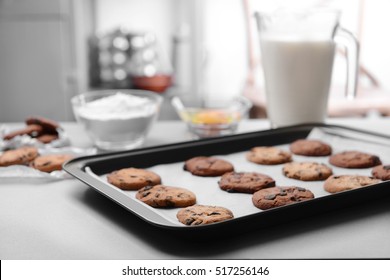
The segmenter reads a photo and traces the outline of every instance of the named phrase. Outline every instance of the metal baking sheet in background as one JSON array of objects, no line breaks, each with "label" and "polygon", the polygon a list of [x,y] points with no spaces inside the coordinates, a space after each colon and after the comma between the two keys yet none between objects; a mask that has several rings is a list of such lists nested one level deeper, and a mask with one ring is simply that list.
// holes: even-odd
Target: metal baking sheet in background
[{"label": "metal baking sheet in background", "polygon": [[[269,167],[256,165],[245,160],[243,155],[253,147],[258,146],[280,146],[287,149],[289,144],[295,140],[308,137],[315,130],[320,130],[330,137],[337,137],[337,142],[343,142],[342,149],[347,143],[350,148],[349,141],[354,141],[370,147],[386,147],[390,141],[389,136],[344,127],[321,124],[307,124],[276,129],[240,134],[224,137],[185,142],[127,151],[116,152],[76,158],[65,164],[64,169],[73,176],[114,201],[153,226],[162,230],[188,236],[196,235],[209,238],[222,233],[226,235],[241,233],[252,229],[265,227],[294,220],[345,207],[390,195],[390,182],[384,182],[369,187],[333,194],[327,194],[322,187],[323,182],[302,182],[284,177],[281,172],[282,165]],[[163,174],[162,179],[164,184],[175,186],[186,187],[182,182],[191,182],[198,189],[192,189],[198,197],[202,197],[197,203],[224,206],[231,209],[235,215],[234,219],[214,224],[197,226],[184,226],[175,219],[175,214],[179,209],[155,209],[135,199],[135,191],[123,191],[107,183],[105,179],[105,175],[115,170],[129,167],[146,168]],[[278,185],[294,185],[306,187],[309,185],[317,197],[313,200],[302,202],[263,211],[254,207],[251,202],[251,194],[228,193],[220,190],[217,184],[218,178],[206,178],[193,176],[182,169],[184,161],[192,157],[201,155],[206,156],[216,156],[234,161],[236,171],[255,171],[273,176]],[[357,170],[342,170],[345,172],[369,175],[371,169]],[[218,193],[218,198],[215,203],[203,203],[208,196],[215,198]],[[199,185],[207,186],[213,184],[212,194],[204,192],[205,188]],[[325,157],[310,160],[327,162]],[[385,157],[385,163],[390,161],[390,152]],[[306,160],[298,156],[298,161]],[[335,174],[343,171],[338,170]],[[380,151],[369,151],[373,153]],[[224,201],[228,203],[221,205]]]}]

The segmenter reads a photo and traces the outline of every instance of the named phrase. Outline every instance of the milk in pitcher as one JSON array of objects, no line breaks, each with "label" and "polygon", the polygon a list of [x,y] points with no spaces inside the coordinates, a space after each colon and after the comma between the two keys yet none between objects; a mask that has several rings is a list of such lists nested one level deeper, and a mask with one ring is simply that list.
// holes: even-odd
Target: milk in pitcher
[{"label": "milk in pitcher", "polygon": [[326,115],[329,89],[331,80],[335,49],[335,43],[331,40],[320,39],[288,38],[279,38],[263,36],[260,40],[265,79],[268,113],[274,127],[294,124],[304,122],[323,122]]}]

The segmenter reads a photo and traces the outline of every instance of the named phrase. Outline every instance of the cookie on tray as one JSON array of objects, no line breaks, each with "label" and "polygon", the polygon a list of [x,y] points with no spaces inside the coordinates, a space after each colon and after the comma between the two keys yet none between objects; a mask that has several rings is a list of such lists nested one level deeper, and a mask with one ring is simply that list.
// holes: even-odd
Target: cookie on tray
[{"label": "cookie on tray", "polygon": [[381,161],[379,157],[371,154],[358,151],[345,151],[333,155],[329,158],[329,162],[333,165],[338,167],[347,168],[368,168],[376,166],[381,164]]},{"label": "cookie on tray", "polygon": [[331,146],[323,142],[318,140],[301,139],[294,141],[290,146],[290,150],[293,154],[305,156],[315,156],[313,157],[322,156],[327,156],[331,154],[332,150]]},{"label": "cookie on tray", "polygon": [[355,175],[338,175],[336,176],[332,176],[327,179],[324,184],[324,188],[327,192],[331,193],[335,193],[343,191],[356,189],[360,188],[379,183],[382,181],[380,180],[369,176]]},{"label": "cookie on tray", "polygon": [[380,179],[384,181],[390,180],[390,165],[380,165],[373,168],[372,173],[373,177]]},{"label": "cookie on tray", "polygon": [[223,175],[218,183],[220,188],[228,192],[253,193],[261,189],[275,186],[275,182],[274,179],[267,175],[259,173],[253,172],[228,172]]},{"label": "cookie on tray", "polygon": [[314,194],[309,190],[301,187],[292,186],[290,187],[278,187],[266,188],[258,191],[253,194],[252,199],[253,204],[258,208],[264,210],[295,203],[297,202],[309,200],[314,198]]},{"label": "cookie on tray", "polygon": [[196,204],[196,197],[194,193],[184,188],[167,186],[161,185],[157,185],[153,186],[149,186],[139,189],[136,195],[136,198],[150,206],[157,208],[162,208],[185,207],[190,206]]},{"label": "cookie on tray", "polygon": [[312,162],[291,162],[285,164],[282,170],[283,173],[286,177],[303,181],[318,181],[325,180],[333,174],[332,169],[326,165],[322,163]]},{"label": "cookie on tray", "polygon": [[177,216],[178,220],[185,225],[192,226],[208,224],[219,222],[227,220],[234,218],[233,212],[226,208],[218,206],[196,205],[184,208],[178,211]]},{"label": "cookie on tray", "polygon": [[73,158],[73,156],[68,154],[51,154],[49,155],[45,155],[39,156],[32,161],[30,165],[33,168],[39,170],[43,172],[47,172],[49,173],[58,170],[62,170],[62,165],[67,161]]},{"label": "cookie on tray", "polygon": [[131,168],[125,168],[120,170],[114,171],[107,176],[107,181],[111,184],[121,189],[126,190],[137,190],[144,187],[148,186],[152,186],[156,185],[161,184],[161,177],[157,174],[151,171],[143,169]]},{"label": "cookie on tray", "polygon": [[214,157],[199,156],[190,159],[185,162],[183,169],[197,176],[211,177],[224,175],[224,173],[234,171],[233,165],[229,162],[225,160]]},{"label": "cookie on tray", "polygon": [[19,165],[27,165],[39,155],[37,148],[33,147],[26,146],[17,149],[5,151],[0,156],[0,166],[6,167],[4,166]]},{"label": "cookie on tray", "polygon": [[262,146],[258,147],[253,148],[247,153],[246,158],[250,161],[258,164],[269,165],[274,165],[281,164],[292,161],[292,155],[288,152],[276,147]]}]

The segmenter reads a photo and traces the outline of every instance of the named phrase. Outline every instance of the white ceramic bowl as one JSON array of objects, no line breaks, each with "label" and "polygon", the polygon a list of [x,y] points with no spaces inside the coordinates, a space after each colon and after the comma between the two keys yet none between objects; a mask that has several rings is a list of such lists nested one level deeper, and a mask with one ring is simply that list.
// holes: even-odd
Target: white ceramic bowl
[{"label": "white ceramic bowl", "polygon": [[229,135],[235,133],[241,120],[247,117],[252,104],[247,98],[241,96],[228,100],[215,100],[204,102],[200,100],[187,100],[179,97],[175,97],[170,101],[180,117],[187,125],[189,130],[198,138],[204,138]]},{"label": "white ceramic bowl", "polygon": [[105,150],[118,150],[133,149],[142,145],[150,129],[158,116],[162,101],[162,97],[153,92],[141,90],[113,90],[102,90],[83,93],[72,98],[71,102],[76,120],[84,126],[86,132],[98,148]]}]

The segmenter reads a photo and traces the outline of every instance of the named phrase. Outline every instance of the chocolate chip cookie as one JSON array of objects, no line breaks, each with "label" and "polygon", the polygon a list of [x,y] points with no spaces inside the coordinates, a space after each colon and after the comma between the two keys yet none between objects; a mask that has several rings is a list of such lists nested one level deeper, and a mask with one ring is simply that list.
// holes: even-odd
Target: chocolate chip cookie
[{"label": "chocolate chip cookie", "polygon": [[329,159],[329,162],[333,165],[338,167],[347,168],[367,168],[376,166],[381,164],[381,160],[378,156],[362,152],[356,151],[346,151],[332,155]]},{"label": "chocolate chip cookie", "polygon": [[373,168],[372,173],[373,177],[380,179],[384,181],[390,180],[390,165],[380,165]]},{"label": "chocolate chip cookie", "polygon": [[223,207],[216,206],[198,205],[187,207],[178,211],[177,216],[178,220],[182,223],[186,225],[192,226],[208,224],[219,222],[226,220],[232,219],[234,217],[232,212],[228,209]]},{"label": "chocolate chip cookie", "polygon": [[27,125],[26,127],[12,131],[9,133],[3,136],[3,139],[6,140],[10,140],[16,137],[17,136],[28,135],[32,137],[35,137],[41,134],[43,130],[42,126],[34,124],[30,124],[32,125]]},{"label": "chocolate chip cookie", "polygon": [[30,117],[26,119],[25,122],[28,125],[37,125],[41,126],[46,133],[51,134],[57,134],[57,129],[61,127],[60,126],[56,121],[42,117]]},{"label": "chocolate chip cookie", "polygon": [[292,186],[290,187],[278,187],[266,188],[258,191],[254,193],[252,197],[252,201],[255,206],[260,209],[265,210],[272,208],[286,205],[298,202],[303,201],[309,200],[314,198],[314,194],[309,190],[301,187]]},{"label": "chocolate chip cookie", "polygon": [[159,175],[151,171],[143,169],[131,168],[126,168],[120,170],[114,171],[107,176],[107,181],[111,184],[121,189],[126,190],[137,190],[143,187],[149,186],[153,186],[161,183],[161,179]]},{"label": "chocolate chip cookie", "polygon": [[218,183],[220,188],[228,192],[253,193],[261,189],[275,186],[275,182],[274,179],[267,175],[259,173],[253,172],[228,172],[223,175]]},{"label": "chocolate chip cookie", "polygon": [[225,160],[213,157],[198,156],[200,157],[195,157],[190,159],[185,162],[183,169],[197,176],[211,177],[224,175],[224,173],[233,171],[234,169],[233,165],[229,162]]},{"label": "chocolate chip cookie", "polygon": [[0,156],[0,166],[6,167],[4,166],[19,165],[27,165],[39,155],[37,148],[33,147],[29,147],[25,146],[27,147],[22,147],[17,149],[5,151]]},{"label": "chocolate chip cookie", "polygon": [[348,190],[351,190],[379,183],[381,180],[373,178],[373,177],[358,175],[339,175],[337,176],[332,176],[327,179],[324,184],[324,188],[327,192],[331,193],[335,193]]},{"label": "chocolate chip cookie", "polygon": [[331,146],[323,142],[318,140],[300,139],[295,141],[290,145],[290,150],[293,154],[307,156],[327,156],[331,154],[332,150]]},{"label": "chocolate chip cookie", "polygon": [[149,186],[142,188],[137,192],[136,197],[138,199],[150,206],[157,208],[162,208],[185,207],[190,206],[196,204],[196,197],[194,193],[186,189],[178,187],[174,187],[161,185],[157,185],[153,186]]},{"label": "chocolate chip cookie", "polygon": [[282,170],[283,173],[286,177],[303,181],[319,181],[327,179],[333,173],[331,168],[326,165],[322,163],[310,162],[291,162],[285,164]]},{"label": "chocolate chip cookie", "polygon": [[251,149],[249,153],[247,153],[246,158],[250,161],[258,164],[269,165],[275,165],[290,162],[292,159],[291,153],[288,152],[276,147],[260,146],[262,147],[255,147]]},{"label": "chocolate chip cookie", "polygon": [[49,155],[45,155],[39,156],[32,161],[30,165],[33,168],[39,170],[43,172],[50,172],[58,170],[62,170],[62,165],[67,161],[73,158],[73,156],[68,154],[53,154]]}]

